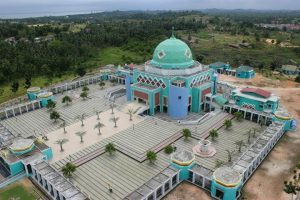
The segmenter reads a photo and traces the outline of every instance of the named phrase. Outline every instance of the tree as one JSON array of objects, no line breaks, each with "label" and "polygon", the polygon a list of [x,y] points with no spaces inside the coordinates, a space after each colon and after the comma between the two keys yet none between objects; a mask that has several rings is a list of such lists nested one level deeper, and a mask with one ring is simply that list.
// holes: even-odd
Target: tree
[{"label": "tree", "polygon": [[251,139],[252,133],[251,129],[250,129],[244,134],[247,135],[247,143],[250,144],[251,143]]},{"label": "tree", "polygon": [[253,128],[253,137],[256,138],[256,132],[260,129],[254,128]]},{"label": "tree", "polygon": [[86,92],[82,92],[80,95],[80,97],[84,100],[88,97],[88,93]]},{"label": "tree", "polygon": [[116,150],[115,145],[112,143],[108,143],[105,147],[105,152],[108,152],[111,156]]},{"label": "tree", "polygon": [[283,191],[288,194],[291,194],[291,199],[293,200],[293,195],[297,195],[297,194],[300,190],[300,173],[297,174],[297,170],[294,170],[294,173],[293,180],[288,182],[289,181],[284,181],[284,186]]},{"label": "tree", "polygon": [[164,148],[164,152],[167,154],[169,154],[173,153],[174,149],[173,149],[172,145],[168,145]]},{"label": "tree", "polygon": [[101,135],[101,128],[105,125],[100,122],[98,122],[94,127],[94,129],[98,129],[98,134]]},{"label": "tree", "polygon": [[130,119],[128,120],[132,121],[133,112],[133,108],[129,108],[128,111],[128,115],[129,113]]},{"label": "tree", "polygon": [[213,129],[209,132],[209,134],[212,139],[212,141],[215,141],[218,136],[218,134],[217,130]]},{"label": "tree", "polygon": [[296,82],[300,83],[300,75],[298,75],[295,79]]},{"label": "tree", "polygon": [[46,107],[48,110],[52,111],[56,106],[56,102],[54,102],[54,101],[50,99],[51,100],[48,100]]},{"label": "tree", "polygon": [[68,139],[60,139],[56,141],[55,144],[59,144],[60,146],[60,151],[63,152],[64,151],[63,147],[63,143],[64,144],[68,142]]},{"label": "tree", "polygon": [[76,73],[81,77],[82,77],[86,74],[86,70],[82,67],[79,67],[76,69]]},{"label": "tree", "polygon": [[62,103],[66,103],[66,105],[70,105],[68,104],[72,102],[72,101],[71,97],[67,95],[62,98]]},{"label": "tree", "polygon": [[148,151],[146,155],[147,159],[151,162],[149,163],[153,163],[157,158],[157,154],[156,156],[155,152],[152,151]]},{"label": "tree", "polygon": [[63,127],[64,133],[67,133],[66,128],[65,130],[66,126],[66,121],[64,119],[62,123],[60,126],[62,129]]},{"label": "tree", "polygon": [[243,116],[242,112],[238,112],[240,111],[236,112],[235,111],[234,115],[237,121],[242,121],[243,117]]},{"label": "tree", "polygon": [[83,131],[78,131],[80,132],[76,132],[75,134],[80,137],[80,142],[83,143],[84,141],[83,140],[83,136],[87,133]]},{"label": "tree", "polygon": [[225,162],[221,160],[217,159],[215,161],[215,168],[219,168],[225,164]]},{"label": "tree", "polygon": [[18,91],[19,87],[19,82],[13,82],[11,85],[11,90],[15,95],[17,91]]},{"label": "tree", "polygon": [[86,117],[86,114],[84,113],[75,117],[75,121],[77,119],[81,121],[81,126],[84,126],[84,121]]},{"label": "tree", "polygon": [[63,165],[62,171],[64,176],[68,178],[72,177],[72,175],[76,170],[76,165],[72,164],[74,163],[69,162],[68,161],[64,167]]},{"label": "tree", "polygon": [[234,152],[227,149],[226,151],[227,153],[228,162],[230,163],[232,160],[232,153]]},{"label": "tree", "polygon": [[245,144],[243,140],[238,140],[240,141],[237,141],[234,143],[237,147],[239,153],[241,153],[241,150],[244,145],[245,147]]},{"label": "tree", "polygon": [[60,118],[60,114],[56,111],[54,111],[50,113],[50,119],[53,120],[54,120],[54,122],[58,121],[56,120]]},{"label": "tree", "polygon": [[227,119],[224,121],[224,125],[227,130],[231,127],[232,127],[232,121]]},{"label": "tree", "polygon": [[88,92],[90,90],[89,87],[85,86],[82,88],[83,93],[84,92]]},{"label": "tree", "polygon": [[182,132],[182,134],[184,138],[184,140],[187,140],[190,136],[191,138],[191,131],[188,129],[183,129]]},{"label": "tree", "polygon": [[30,76],[26,76],[25,78],[24,87],[25,88],[27,89],[31,87],[31,77]]},{"label": "tree", "polygon": [[114,114],[114,110],[115,106],[114,102],[111,102],[109,106],[110,106],[111,110],[111,114]]},{"label": "tree", "polygon": [[101,88],[102,90],[104,88],[105,84],[105,83],[102,79],[99,84],[99,85]]},{"label": "tree", "polygon": [[100,114],[102,111],[95,110],[95,112],[97,116],[97,120],[100,120]]},{"label": "tree", "polygon": [[115,116],[111,118],[110,121],[114,122],[114,127],[117,128],[117,122],[119,119],[119,117],[115,117]]}]

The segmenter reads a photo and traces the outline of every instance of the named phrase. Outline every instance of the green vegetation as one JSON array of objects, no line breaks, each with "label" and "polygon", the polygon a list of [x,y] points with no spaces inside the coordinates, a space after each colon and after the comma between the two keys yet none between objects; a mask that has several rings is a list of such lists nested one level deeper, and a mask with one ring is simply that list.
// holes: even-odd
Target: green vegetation
[{"label": "green vegetation", "polygon": [[61,139],[56,141],[55,140],[55,144],[61,145],[60,146],[60,151],[63,152],[64,151],[63,147],[63,143],[64,144],[68,142],[68,139]]},{"label": "green vegetation", "polygon": [[72,177],[72,175],[76,170],[76,165],[75,165],[72,163],[69,162],[64,165],[66,166],[63,166],[62,171],[64,176],[68,178]]},{"label": "green vegetation", "polygon": [[216,141],[216,139],[218,136],[219,135],[217,130],[213,129],[209,132],[210,138],[211,136],[212,141]]},{"label": "green vegetation", "polygon": [[37,199],[37,198],[30,188],[24,187],[22,184],[16,183],[14,184],[13,184],[4,189],[1,189],[0,192],[1,196],[0,197],[1,200],[10,200],[15,199],[30,200]]},{"label": "green vegetation", "polygon": [[66,103],[66,105],[70,105],[68,104],[72,102],[72,101],[71,97],[67,95],[62,98],[62,103]]},{"label": "green vegetation", "polygon": [[111,156],[116,150],[115,145],[112,143],[108,143],[105,147],[105,152],[108,152]]},{"label": "green vegetation", "polygon": [[157,157],[156,153],[152,151],[148,151],[146,155],[147,158],[151,164],[155,162],[157,158]]},{"label": "green vegetation", "polygon": [[[293,62],[299,63],[300,41],[300,33],[292,30],[267,29],[256,27],[256,23],[271,23],[275,21],[279,23],[293,23],[299,21],[299,12],[269,12],[265,14],[247,11],[239,12],[228,11],[203,13],[199,11],[165,12],[121,12],[106,12],[89,15],[71,16],[67,19],[63,17],[50,17],[14,20],[0,24],[0,84],[1,88],[0,95],[0,103],[12,98],[25,94],[27,88],[31,86],[47,87],[63,80],[68,80],[77,76],[81,76],[107,64],[121,65],[132,63],[143,63],[151,58],[155,46],[170,35],[172,25],[176,30],[176,37],[185,40],[191,48],[195,59],[206,64],[218,61],[229,62],[232,66],[236,67],[242,64],[248,64],[267,74],[283,64],[289,64]],[[249,47],[232,48],[228,45],[241,43],[249,44]],[[264,41],[269,38],[277,42],[273,44],[268,44]],[[279,45],[286,44],[296,47],[290,48],[284,48]]]},{"label": "green vegetation", "polygon": [[183,129],[182,132],[182,134],[184,138],[184,140],[188,140],[189,137],[191,137],[191,131],[190,130],[186,128],[187,129]]},{"label": "green vegetation", "polygon": [[228,120],[225,120],[223,125],[225,126],[225,129],[230,129],[228,128],[232,127],[232,121],[227,119]]},{"label": "green vegetation", "polygon": [[50,113],[50,119],[53,120],[55,121],[53,122],[57,122],[57,118],[58,120],[60,118],[60,114],[56,111],[54,111]]},{"label": "green vegetation", "polygon": [[242,121],[243,119],[243,114],[240,112],[235,112],[234,115],[237,121]]},{"label": "green vegetation", "polygon": [[169,154],[173,153],[174,149],[172,146],[173,145],[168,145],[164,148],[164,152],[167,154]]}]

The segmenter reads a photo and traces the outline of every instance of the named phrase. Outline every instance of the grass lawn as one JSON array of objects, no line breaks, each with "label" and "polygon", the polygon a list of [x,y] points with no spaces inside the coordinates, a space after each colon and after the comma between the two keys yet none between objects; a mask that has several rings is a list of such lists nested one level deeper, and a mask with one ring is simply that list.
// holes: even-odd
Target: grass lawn
[{"label": "grass lawn", "polygon": [[24,187],[23,185],[19,183],[15,183],[2,190],[0,190],[0,200],[10,200],[14,199],[23,200],[33,200],[37,199],[35,195],[31,192],[29,188]]},{"label": "grass lawn", "polygon": [[136,53],[135,52],[121,49],[121,47],[109,47],[99,51],[95,56],[85,63],[83,64],[88,67],[93,67],[107,65],[107,64],[122,65],[126,63],[129,64],[128,60],[132,60],[132,62],[137,63],[144,62],[143,59],[143,57]]},{"label": "grass lawn", "polygon": [[[6,83],[8,84],[1,85],[1,89],[3,89],[0,94],[0,103],[2,103],[9,100],[17,97],[26,94],[26,88],[24,88],[24,79],[20,79],[19,82],[19,89],[15,94],[11,92],[11,88],[10,84]],[[46,86],[50,83],[53,84],[66,80],[72,79],[76,77],[76,76],[77,75],[69,73],[71,74],[67,74],[60,77],[56,77],[51,80],[50,80],[47,78],[42,76],[40,77],[36,77],[32,78],[32,82],[31,85],[33,86],[37,86],[42,88]]]}]

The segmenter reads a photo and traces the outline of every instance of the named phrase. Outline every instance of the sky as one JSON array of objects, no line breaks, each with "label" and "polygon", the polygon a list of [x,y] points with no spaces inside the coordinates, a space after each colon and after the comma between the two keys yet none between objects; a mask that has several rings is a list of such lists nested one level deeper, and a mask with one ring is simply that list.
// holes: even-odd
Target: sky
[{"label": "sky", "polygon": [[276,10],[283,9],[300,10],[300,0],[0,0],[0,16],[7,15],[13,16],[19,14],[38,13],[47,15],[51,13],[69,13],[99,11],[122,10],[175,10],[198,9],[216,8],[223,9],[261,9],[265,10],[268,9]]}]

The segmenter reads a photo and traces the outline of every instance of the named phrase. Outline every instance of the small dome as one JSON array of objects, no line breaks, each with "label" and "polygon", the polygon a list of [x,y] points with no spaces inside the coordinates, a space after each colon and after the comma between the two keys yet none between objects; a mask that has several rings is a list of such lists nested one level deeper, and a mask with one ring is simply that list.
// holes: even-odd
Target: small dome
[{"label": "small dome", "polygon": [[191,66],[195,63],[192,57],[192,53],[190,49],[186,43],[181,40],[177,39],[173,34],[170,38],[165,40],[158,45],[155,50],[153,55],[153,59],[151,60],[151,64],[154,66],[163,68],[167,69],[178,68],[186,68]]}]

